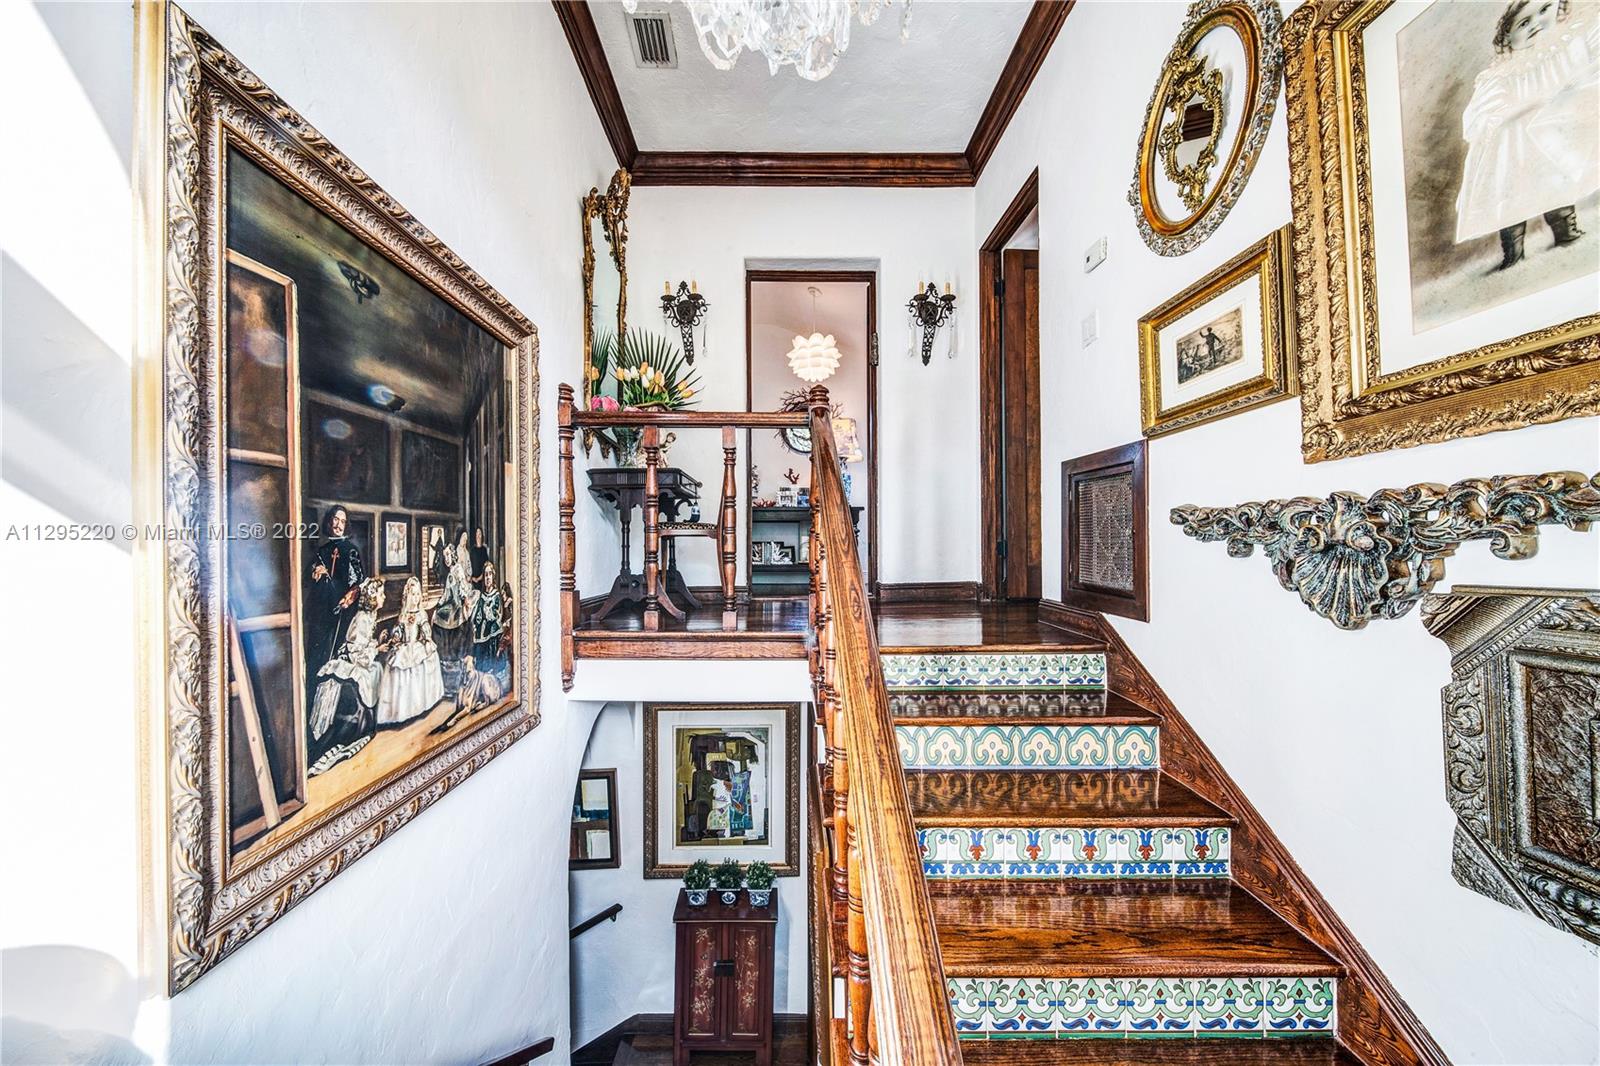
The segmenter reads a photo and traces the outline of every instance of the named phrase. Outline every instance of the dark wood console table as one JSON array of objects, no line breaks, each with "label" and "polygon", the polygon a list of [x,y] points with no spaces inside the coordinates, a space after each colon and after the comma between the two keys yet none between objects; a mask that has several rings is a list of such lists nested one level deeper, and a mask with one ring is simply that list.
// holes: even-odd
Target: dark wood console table
[{"label": "dark wood console table", "polygon": [[704,906],[690,907],[681,888],[674,916],[676,931],[676,967],[674,1029],[674,1066],[687,1066],[693,1050],[740,1051],[753,1052],[759,1066],[770,1066],[772,1059],[772,1005],[774,990],[774,948],[778,903],[775,891],[767,907],[751,907],[747,893],[740,890],[736,904],[722,905],[715,890]]},{"label": "dark wood console table", "polygon": [[[589,490],[593,496],[617,508],[620,520],[621,552],[620,570],[607,597],[591,617],[592,622],[602,620],[621,607],[646,601],[645,576],[630,571],[632,510],[645,507],[646,473],[644,466],[589,469]],[[699,502],[702,483],[678,468],[660,466],[657,470],[659,503],[663,520],[680,521],[679,511]],[[703,606],[689,589],[676,565],[676,544],[669,538],[667,559],[663,574],[661,606],[680,621],[684,620],[684,610]]]}]

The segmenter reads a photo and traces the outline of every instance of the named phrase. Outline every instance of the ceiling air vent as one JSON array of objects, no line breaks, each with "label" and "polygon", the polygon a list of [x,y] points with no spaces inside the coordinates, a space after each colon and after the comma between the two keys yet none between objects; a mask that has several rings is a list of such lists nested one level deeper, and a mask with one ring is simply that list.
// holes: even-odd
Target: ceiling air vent
[{"label": "ceiling air vent", "polygon": [[664,11],[642,11],[626,16],[630,29],[630,39],[635,65],[640,68],[673,69],[677,68],[677,58],[669,12]]}]

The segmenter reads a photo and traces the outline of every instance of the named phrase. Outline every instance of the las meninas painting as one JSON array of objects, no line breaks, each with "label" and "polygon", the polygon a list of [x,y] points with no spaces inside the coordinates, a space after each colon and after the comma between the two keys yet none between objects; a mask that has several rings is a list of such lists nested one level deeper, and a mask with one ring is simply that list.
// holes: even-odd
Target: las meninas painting
[{"label": "las meninas painting", "polygon": [[144,164],[138,173],[142,214],[158,237],[141,266],[163,301],[141,338],[139,507],[167,521],[141,585],[151,666],[144,708],[165,739],[153,748],[152,798],[166,824],[164,876],[148,895],[165,925],[169,991],[178,993],[537,725],[537,336],[533,324],[174,4],[139,5],[135,14]]},{"label": "las meninas painting", "polygon": [[1595,0],[1452,0],[1431,4],[1396,35],[1413,329],[1419,333],[1600,271],[1597,209],[1600,205],[1600,3]]},{"label": "las meninas painting", "polygon": [[[229,520],[275,526],[296,513],[306,517],[288,536],[238,540],[230,545],[228,615],[231,713],[229,792],[230,848],[235,857],[262,848],[431,749],[472,717],[491,712],[513,695],[516,656],[507,573],[507,347],[236,149],[227,156],[228,329],[226,350]],[[409,532],[416,520],[436,538],[429,553],[410,551]],[[375,559],[369,503],[384,506]],[[417,513],[417,502],[449,512]]]}]

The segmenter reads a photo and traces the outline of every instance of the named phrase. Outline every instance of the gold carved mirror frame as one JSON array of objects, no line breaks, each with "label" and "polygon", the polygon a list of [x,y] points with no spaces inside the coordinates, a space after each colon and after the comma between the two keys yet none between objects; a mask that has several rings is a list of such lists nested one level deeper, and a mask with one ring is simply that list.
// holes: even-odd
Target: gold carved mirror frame
[{"label": "gold carved mirror frame", "polygon": [[[627,268],[626,264],[627,210],[632,178],[626,169],[618,169],[613,175],[605,193],[594,186],[581,202],[583,249],[582,270],[584,321],[582,364],[582,408],[588,410],[591,398],[598,392],[599,381],[592,360],[592,346],[595,333],[594,287],[596,261],[592,223],[599,221],[609,247],[609,254],[617,269],[619,280],[616,314],[616,336],[618,344],[626,334]],[[595,435],[593,430],[585,429],[582,441],[587,452],[592,446]]]},{"label": "gold carved mirror frame", "polygon": [[[1183,255],[1199,246],[1218,227],[1242,194],[1269,131],[1285,57],[1279,39],[1282,17],[1276,0],[1200,0],[1190,6],[1182,29],[1167,57],[1147,108],[1129,200],[1142,238],[1151,249],[1164,256]],[[1221,73],[1194,50],[1207,35],[1220,27],[1233,31],[1241,42],[1247,74],[1224,93]],[[1216,115],[1197,159],[1186,167],[1177,161],[1186,104],[1197,95]],[[1175,185],[1189,214],[1179,218],[1168,217],[1157,199],[1157,177],[1164,177]],[[1243,107],[1231,149],[1219,165],[1217,153],[1230,108]]]}]

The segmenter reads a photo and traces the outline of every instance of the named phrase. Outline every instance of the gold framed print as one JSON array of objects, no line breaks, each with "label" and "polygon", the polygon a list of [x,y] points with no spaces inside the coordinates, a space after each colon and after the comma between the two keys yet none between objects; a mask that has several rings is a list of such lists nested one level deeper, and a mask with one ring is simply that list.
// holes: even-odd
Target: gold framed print
[{"label": "gold framed print", "polygon": [[1153,436],[1181,430],[1294,394],[1293,332],[1286,317],[1291,312],[1287,280],[1290,237],[1287,227],[1271,234],[1139,320],[1139,342],[1143,434]]},{"label": "gold framed print", "polygon": [[1600,413],[1600,5],[1591,0],[1452,2],[1420,0],[1332,0],[1303,6],[1286,23],[1288,123],[1304,457],[1316,462]]},{"label": "gold framed print", "polygon": [[678,878],[698,858],[714,863],[729,856],[743,862],[766,861],[780,877],[799,875],[800,713],[799,704],[644,704],[644,878]]},{"label": "gold framed print", "polygon": [[[528,732],[538,722],[537,333],[528,320],[174,4],[136,5],[141,120],[139,186],[145,248],[138,405],[140,515],[151,520],[140,546],[148,805],[153,814],[151,882],[170,993],[181,991]],[[425,602],[412,529],[455,541],[437,596]],[[416,434],[434,443],[430,462],[406,461],[403,441]]]}]

